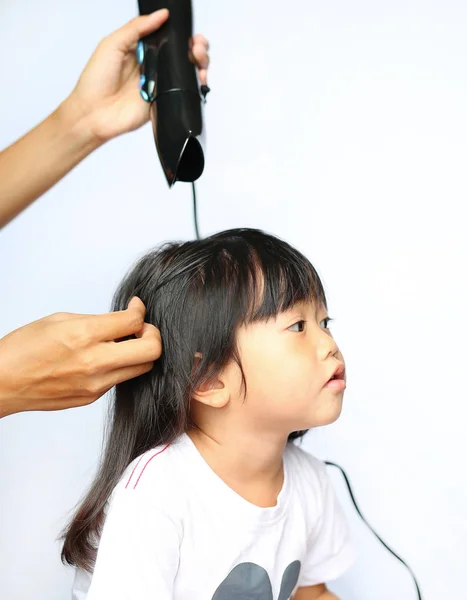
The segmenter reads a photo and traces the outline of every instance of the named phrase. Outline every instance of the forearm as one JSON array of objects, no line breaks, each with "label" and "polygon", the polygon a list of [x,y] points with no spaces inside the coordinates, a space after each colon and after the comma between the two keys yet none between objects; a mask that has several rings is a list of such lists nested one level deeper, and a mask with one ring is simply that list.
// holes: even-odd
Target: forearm
[{"label": "forearm", "polygon": [[0,153],[0,229],[62,178],[99,145],[98,141],[92,136],[85,118],[74,104],[74,99],[71,97],[41,123],[23,137]]},{"label": "forearm", "polygon": [[329,591],[325,591],[323,594],[318,597],[318,600],[339,600],[339,598],[331,592]]},{"label": "forearm", "polygon": [[298,589],[293,599],[294,600],[339,600],[339,598],[331,592],[325,588],[324,584],[323,586],[314,586],[302,588]]}]

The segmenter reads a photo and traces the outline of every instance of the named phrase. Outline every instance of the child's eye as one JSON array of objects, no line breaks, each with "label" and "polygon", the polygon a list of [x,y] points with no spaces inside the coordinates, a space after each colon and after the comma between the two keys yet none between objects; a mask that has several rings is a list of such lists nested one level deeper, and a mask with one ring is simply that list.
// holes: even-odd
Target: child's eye
[{"label": "child's eye", "polygon": [[289,331],[298,332],[303,332],[305,329],[306,322],[305,320],[301,320],[299,321],[287,329],[291,330]]},{"label": "child's eye", "polygon": [[320,325],[324,327],[324,329],[329,329],[329,325],[332,320],[333,322],[333,319],[329,317],[327,317],[321,321]]}]

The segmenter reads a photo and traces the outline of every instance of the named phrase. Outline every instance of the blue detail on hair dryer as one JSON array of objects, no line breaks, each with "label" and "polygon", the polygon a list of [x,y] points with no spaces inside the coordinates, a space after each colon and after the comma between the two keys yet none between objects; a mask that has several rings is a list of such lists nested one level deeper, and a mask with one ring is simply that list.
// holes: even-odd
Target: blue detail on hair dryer
[{"label": "blue detail on hair dryer", "polygon": [[136,51],[136,55],[139,65],[143,65],[142,64],[144,60],[144,44],[141,39],[138,43]]}]

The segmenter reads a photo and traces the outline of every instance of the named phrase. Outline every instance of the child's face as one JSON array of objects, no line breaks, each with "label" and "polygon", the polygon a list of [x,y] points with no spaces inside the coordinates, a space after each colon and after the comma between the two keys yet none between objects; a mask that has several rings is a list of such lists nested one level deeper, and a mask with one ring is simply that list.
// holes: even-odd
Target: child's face
[{"label": "child's face", "polygon": [[[256,322],[250,325],[241,327],[238,333],[238,347],[247,385],[246,399],[241,392],[235,400],[239,408],[253,425],[283,434],[328,424],[336,420],[341,413],[345,382],[326,385],[339,365],[343,366],[343,358],[327,326],[327,309],[308,303],[300,303],[290,310],[267,322]],[[239,373],[232,370],[229,377],[239,377]],[[232,390],[237,383],[231,380]]]}]

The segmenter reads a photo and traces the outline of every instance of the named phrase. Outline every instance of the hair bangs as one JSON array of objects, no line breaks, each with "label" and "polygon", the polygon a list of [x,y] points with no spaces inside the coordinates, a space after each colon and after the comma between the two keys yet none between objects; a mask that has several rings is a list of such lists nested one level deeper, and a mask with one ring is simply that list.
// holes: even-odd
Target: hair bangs
[{"label": "hair bangs", "polygon": [[310,302],[327,307],[325,292],[318,274],[308,259],[288,244],[276,238],[265,244],[265,234],[256,240],[255,230],[235,230],[229,232],[229,240],[224,236],[218,253],[214,252],[205,271],[207,289],[213,290],[211,284],[221,281],[226,304],[235,310],[237,321],[245,324],[273,318],[300,302]]}]

